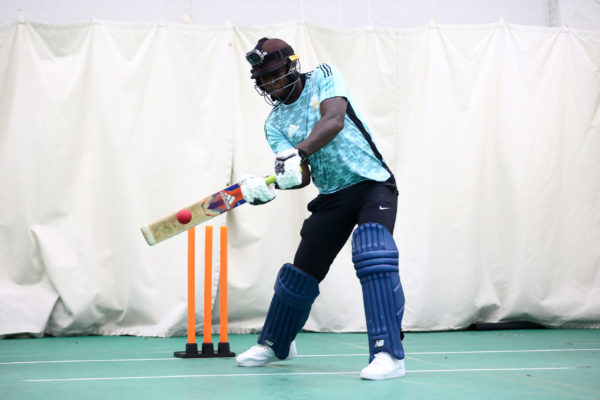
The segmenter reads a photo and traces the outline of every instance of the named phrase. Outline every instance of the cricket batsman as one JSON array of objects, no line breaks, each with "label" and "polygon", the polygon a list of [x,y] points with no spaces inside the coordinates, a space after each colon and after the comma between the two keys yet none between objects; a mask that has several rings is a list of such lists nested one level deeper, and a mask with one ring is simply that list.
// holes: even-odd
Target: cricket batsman
[{"label": "cricket batsman", "polygon": [[310,72],[300,73],[299,58],[284,40],[263,38],[246,55],[257,92],[273,107],[265,123],[266,140],[275,154],[276,185],[268,185],[262,177],[249,177],[242,181],[241,188],[245,200],[254,205],[270,202],[275,196],[275,189],[294,189],[309,185],[311,177],[320,194],[307,205],[311,215],[305,220],[301,229],[301,239],[292,263],[284,264],[277,275],[272,300],[257,344],[237,357],[237,365],[244,367],[259,366],[296,357],[295,337],[307,321],[312,304],[319,294],[319,284],[325,277],[334,259],[347,240],[352,235],[352,257],[357,277],[361,282],[369,345],[369,364],[360,373],[361,378],[374,380],[401,377],[405,372],[401,325],[405,301],[399,274],[397,248],[392,235],[396,217],[398,192],[394,177],[375,144],[371,132],[353,103],[346,85],[339,71],[332,64],[322,64]]}]

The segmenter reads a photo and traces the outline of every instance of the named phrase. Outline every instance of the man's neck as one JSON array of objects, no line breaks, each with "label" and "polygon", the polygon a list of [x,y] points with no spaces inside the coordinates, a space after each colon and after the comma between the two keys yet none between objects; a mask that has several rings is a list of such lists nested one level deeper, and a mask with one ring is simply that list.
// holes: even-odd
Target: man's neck
[{"label": "man's neck", "polygon": [[293,104],[300,96],[303,90],[305,82],[306,79],[305,74],[301,74],[300,77],[296,82],[294,86],[292,95],[290,97],[285,103],[286,105]]}]

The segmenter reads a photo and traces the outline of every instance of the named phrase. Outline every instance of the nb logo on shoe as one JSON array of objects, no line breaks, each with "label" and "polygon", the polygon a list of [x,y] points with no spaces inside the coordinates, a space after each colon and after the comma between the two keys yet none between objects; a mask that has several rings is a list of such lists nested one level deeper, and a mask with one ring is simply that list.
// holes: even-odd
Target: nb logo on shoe
[{"label": "nb logo on shoe", "polygon": [[374,345],[375,348],[379,348],[384,347],[385,343],[385,340],[383,339],[377,339],[379,340],[375,340]]}]

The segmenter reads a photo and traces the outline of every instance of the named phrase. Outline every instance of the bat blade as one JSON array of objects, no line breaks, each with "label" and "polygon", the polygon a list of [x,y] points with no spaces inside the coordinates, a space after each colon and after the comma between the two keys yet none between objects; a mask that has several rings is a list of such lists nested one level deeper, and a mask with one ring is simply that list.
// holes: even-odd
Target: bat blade
[{"label": "bat blade", "polygon": [[[179,222],[177,218],[177,212],[171,214],[146,226],[141,228],[144,237],[147,243],[152,246],[169,238],[189,229],[190,228],[228,211],[245,203],[239,182],[184,208],[191,212],[192,217],[190,221],[184,224]],[[268,184],[275,183],[275,176],[272,175],[264,179]]]}]

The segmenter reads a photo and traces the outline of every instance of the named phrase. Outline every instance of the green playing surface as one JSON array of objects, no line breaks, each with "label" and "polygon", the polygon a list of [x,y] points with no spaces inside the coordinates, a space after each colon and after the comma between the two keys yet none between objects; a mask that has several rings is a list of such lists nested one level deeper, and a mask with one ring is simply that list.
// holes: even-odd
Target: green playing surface
[{"label": "green playing surface", "polygon": [[[173,351],[185,350],[186,338],[83,337],[0,340],[0,398],[4,400],[21,399],[307,399],[473,399],[600,399],[600,330],[536,330],[474,331],[427,333],[406,333],[405,342],[407,373],[405,377],[386,381],[362,381],[358,373],[369,362],[366,334],[301,333],[297,338],[298,358],[264,367],[246,368],[237,367],[233,358],[195,359],[173,358]],[[230,335],[231,350],[238,354],[256,343],[257,335]]]}]

